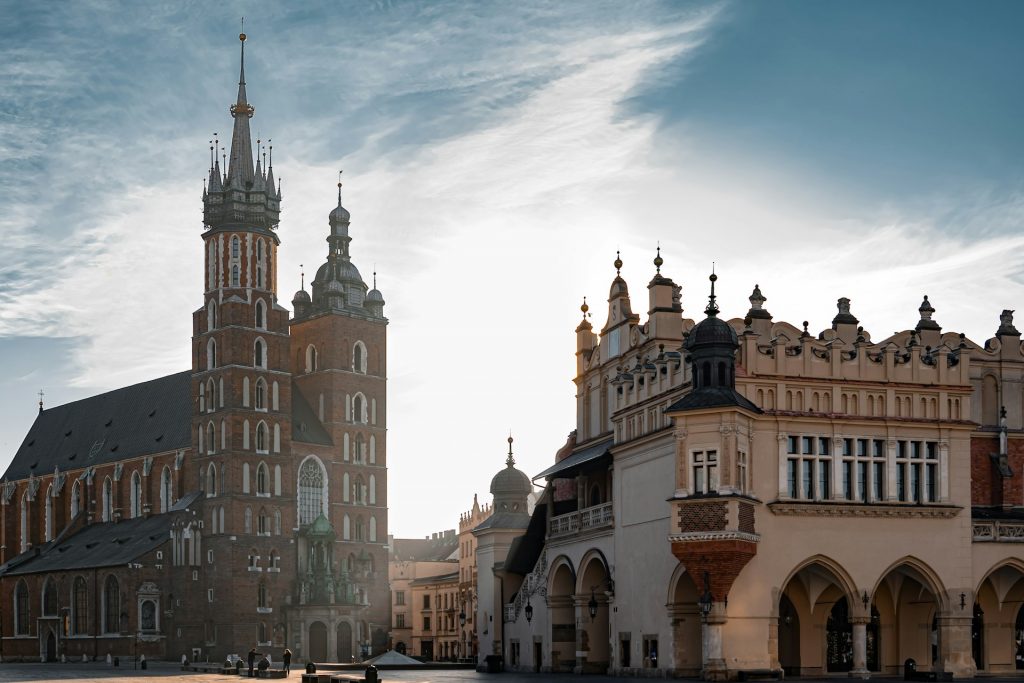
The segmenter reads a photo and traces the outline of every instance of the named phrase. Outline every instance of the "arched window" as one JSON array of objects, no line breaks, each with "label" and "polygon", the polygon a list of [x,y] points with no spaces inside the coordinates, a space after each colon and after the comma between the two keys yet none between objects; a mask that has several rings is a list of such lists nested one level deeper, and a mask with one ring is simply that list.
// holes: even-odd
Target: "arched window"
[{"label": "arched window", "polygon": [[255,326],[259,329],[266,329],[266,305],[262,299],[256,302],[255,311]]},{"label": "arched window", "polygon": [[[260,582],[258,585],[257,606],[261,608],[269,607],[268,606],[267,590],[264,582]],[[265,625],[261,623],[261,627],[265,632]],[[261,640],[265,638],[265,633],[261,636]]]},{"label": "arched window", "polygon": [[353,404],[352,421],[356,423],[365,423],[365,399],[361,393],[357,393],[353,399]]},{"label": "arched window", "polygon": [[214,412],[216,409],[216,386],[212,377],[210,378],[207,384],[207,393],[209,399],[207,403],[207,412]]},{"label": "arched window", "polygon": [[232,236],[231,241],[231,257],[237,259],[240,255],[240,242],[238,236]]},{"label": "arched window", "polygon": [[362,341],[357,341],[354,346],[353,351],[353,357],[352,370],[357,373],[364,374],[366,373],[366,357],[367,355],[365,346]]},{"label": "arched window", "polygon": [[279,569],[280,557],[276,550],[271,550],[270,554],[269,563],[269,569]]},{"label": "arched window", "polygon": [[256,286],[259,288],[263,288],[264,284],[264,257],[265,245],[263,239],[261,238],[257,240],[256,265],[256,275],[257,281]]},{"label": "arched window", "polygon": [[151,633],[157,631],[157,616],[156,601],[149,599],[142,601],[140,607],[139,622],[141,631]]},{"label": "arched window", "polygon": [[256,479],[256,491],[258,495],[269,495],[269,472],[267,466],[262,462],[257,466]]},{"label": "arched window", "polygon": [[369,505],[376,505],[376,484],[375,475],[371,474],[369,477]]},{"label": "arched window", "polygon": [[360,474],[356,478],[353,489],[354,504],[365,504],[365,500],[364,493],[365,489],[364,482]]},{"label": "arched window", "polygon": [[267,385],[263,377],[256,380],[255,393],[255,409],[265,411],[267,408],[266,398],[267,390]]},{"label": "arched window", "polygon": [[29,635],[29,628],[31,616],[29,594],[27,585],[24,579],[18,581],[15,590],[15,635]]},{"label": "arched window", "polygon": [[72,632],[76,635],[85,635],[88,631],[88,590],[86,581],[83,576],[79,576],[74,579],[72,594]]},{"label": "arched window", "polygon": [[109,574],[104,583],[104,587],[103,606],[104,604],[102,629],[104,633],[119,633],[121,628],[120,621],[120,600],[119,585],[116,577]]},{"label": "arched window", "polygon": [[316,347],[312,345],[308,345],[306,352],[306,372],[313,372],[317,370],[318,360]]},{"label": "arched window", "polygon": [[213,331],[216,326],[216,306],[215,301],[211,299],[208,304],[207,311],[207,325],[208,331]]},{"label": "arched window", "polygon": [[364,522],[362,517],[357,517],[355,523],[355,541],[363,541],[365,537],[365,533]]},{"label": "arched window", "polygon": [[240,272],[238,264],[233,264],[231,268],[231,282],[232,286],[237,287],[240,285]]},{"label": "arched window", "polygon": [[217,367],[216,348],[216,340],[211,337],[208,341],[207,346],[207,370],[211,370]]},{"label": "arched window", "polygon": [[261,339],[256,339],[254,346],[254,367],[265,369],[267,364],[266,353],[266,347],[265,342]]},{"label": "arched window", "polygon": [[141,497],[142,493],[141,486],[141,477],[138,471],[134,471],[131,478],[130,502],[131,504],[131,517],[136,518],[141,516]]},{"label": "arched window", "polygon": [[365,451],[363,438],[361,434],[357,434],[354,441],[354,452],[353,461],[356,463],[361,464],[365,462]]},{"label": "arched window", "polygon": [[109,476],[104,479],[102,490],[102,520],[106,522],[112,520],[112,481]]},{"label": "arched window", "polygon": [[343,518],[343,540],[351,540],[351,523],[349,515],[345,514]]},{"label": "arched window", "polygon": [[265,508],[261,507],[257,515],[257,533],[261,535],[270,536],[270,519],[266,512]]},{"label": "arched window", "polygon": [[216,453],[216,433],[214,423],[210,422],[207,426],[206,441],[206,453],[209,455]]},{"label": "arched window", "polygon": [[169,467],[165,466],[162,471],[160,485],[160,496],[161,512],[168,512],[173,502],[173,497],[171,471]]},{"label": "arched window", "polygon": [[351,496],[351,491],[350,476],[348,472],[344,472],[343,475],[343,502],[346,503],[350,502]]},{"label": "arched window", "polygon": [[268,430],[266,424],[262,421],[258,423],[256,430],[256,449],[257,453],[268,453]]},{"label": "arched window", "polygon": [[206,396],[205,385],[201,382],[199,385],[199,410],[201,413],[206,411]]},{"label": "arched window", "polygon": [[280,509],[275,509],[274,514],[274,535],[281,535],[282,531],[282,520],[281,513]]},{"label": "arched window", "polygon": [[45,495],[44,506],[44,540],[48,542],[53,538],[54,529],[53,492],[53,486],[50,484]]},{"label": "arched window", "polygon": [[58,598],[56,582],[53,578],[49,577],[45,580],[43,588],[42,603],[42,616],[57,616],[58,610]]},{"label": "arched window", "polygon": [[211,463],[208,467],[207,472],[207,480],[206,484],[208,497],[217,496],[217,472],[215,464]]},{"label": "arched window", "polygon": [[299,525],[304,526],[313,522],[320,514],[325,513],[327,504],[327,476],[322,464],[317,458],[310,456],[300,466],[298,481],[298,509]]},{"label": "arched window", "polygon": [[375,517],[371,516],[369,519],[369,542],[377,542],[377,526]]},{"label": "arched window", "polygon": [[251,507],[246,506],[244,513],[244,533],[248,534],[252,534],[252,511]]},{"label": "arched window", "polygon": [[28,528],[29,530],[28,519],[29,510],[28,501],[28,491],[26,490],[21,498],[20,511],[20,550],[23,552],[28,549],[29,545]]},{"label": "arched window", "polygon": [[77,479],[72,486],[70,510],[72,519],[78,516],[81,509],[81,488],[80,483]]}]

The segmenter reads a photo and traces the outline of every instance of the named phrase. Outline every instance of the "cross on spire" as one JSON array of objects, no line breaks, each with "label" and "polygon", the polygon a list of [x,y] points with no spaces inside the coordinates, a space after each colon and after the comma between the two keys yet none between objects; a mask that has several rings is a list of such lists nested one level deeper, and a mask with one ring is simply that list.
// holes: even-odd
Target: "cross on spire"
[{"label": "cross on spire", "polygon": [[41,388],[38,392],[39,400],[38,404],[39,406],[39,413],[43,412],[43,402],[44,392]]}]

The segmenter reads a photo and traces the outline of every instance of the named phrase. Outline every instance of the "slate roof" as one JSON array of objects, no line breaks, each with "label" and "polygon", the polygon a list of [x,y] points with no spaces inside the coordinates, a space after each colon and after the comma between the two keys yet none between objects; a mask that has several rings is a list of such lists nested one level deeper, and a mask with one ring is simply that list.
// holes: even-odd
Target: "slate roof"
[{"label": "slate roof", "polygon": [[525,510],[520,512],[502,511],[495,512],[485,520],[476,526],[473,530],[474,533],[489,529],[525,529],[528,525],[530,520],[530,516]]},{"label": "slate roof", "polygon": [[547,515],[547,503],[537,503],[525,533],[513,540],[504,564],[505,569],[513,574],[525,575],[533,570],[544,547],[545,542]]},{"label": "slate roof", "polygon": [[410,582],[410,585],[415,586],[456,581],[459,576],[459,572],[455,571],[439,575],[417,578]]},{"label": "slate roof", "polygon": [[291,385],[292,399],[292,441],[328,446],[333,445],[333,441],[309,403],[300,390],[297,384],[293,381]]},{"label": "slate roof", "polygon": [[23,553],[0,566],[0,575],[11,576],[56,571],[95,568],[125,565],[169,541],[172,521],[178,516],[174,512],[114,522],[97,523],[84,526],[81,530],[68,538],[56,540]]},{"label": "slate roof", "polygon": [[4,475],[5,480],[19,480],[52,473],[57,466],[62,472],[190,447],[191,443],[191,371],[185,371],[101,394],[44,410],[37,417]]},{"label": "slate roof", "polygon": [[725,387],[706,387],[688,394],[667,408],[665,413],[723,407],[738,407],[759,414],[763,412],[757,405],[733,389]]},{"label": "slate roof", "polygon": [[458,549],[459,542],[457,534],[445,538],[433,539],[393,539],[392,543],[391,560],[416,561],[442,561],[450,558]]}]

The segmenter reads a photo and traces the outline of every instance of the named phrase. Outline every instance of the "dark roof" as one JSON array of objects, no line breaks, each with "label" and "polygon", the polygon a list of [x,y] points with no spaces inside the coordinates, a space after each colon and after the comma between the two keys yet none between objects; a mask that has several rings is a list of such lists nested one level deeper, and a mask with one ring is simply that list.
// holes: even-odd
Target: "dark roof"
[{"label": "dark roof", "polygon": [[690,393],[667,408],[665,412],[685,411],[724,407],[738,407],[758,414],[763,412],[758,406],[732,388],[724,387],[706,387]]},{"label": "dark roof", "polygon": [[84,526],[79,532],[66,539],[60,539],[27,551],[0,566],[0,575],[8,576],[67,570],[94,568],[124,565],[148,553],[169,541],[172,521],[179,515],[173,512],[115,522],[98,523]]},{"label": "dark roof", "polygon": [[519,512],[503,511],[496,511],[473,529],[474,533],[489,529],[525,529],[529,523],[530,515],[524,510]]},{"label": "dark roof", "polygon": [[573,453],[559,462],[533,477],[534,481],[541,478],[551,479],[557,476],[564,476],[586,464],[590,463],[610,453],[610,449],[613,444],[613,439],[609,438],[592,445],[574,449]]},{"label": "dark roof", "polygon": [[544,547],[547,517],[547,504],[538,504],[535,508],[525,533],[513,540],[503,566],[508,572],[520,575],[526,575],[533,570]]},{"label": "dark roof", "polygon": [[1011,508],[1007,509],[1001,508],[973,507],[971,513],[974,520],[992,520],[1015,521],[1024,520],[1024,509],[1018,508]]},{"label": "dark roof", "polygon": [[299,389],[297,383],[293,381],[291,385],[292,397],[292,441],[328,446],[333,445],[333,441],[314,411]]},{"label": "dark roof", "polygon": [[459,543],[457,535],[453,535],[436,539],[431,538],[425,539],[392,539],[391,560],[420,561],[442,561],[447,559],[457,550]]},{"label": "dark roof", "polygon": [[18,480],[52,473],[58,466],[63,472],[191,446],[191,371],[184,371],[45,410],[39,414],[4,475],[5,480]]},{"label": "dark roof", "polygon": [[416,586],[421,585],[436,583],[455,581],[458,580],[459,572],[457,571],[444,574],[419,578],[418,578],[410,582],[410,585]]}]

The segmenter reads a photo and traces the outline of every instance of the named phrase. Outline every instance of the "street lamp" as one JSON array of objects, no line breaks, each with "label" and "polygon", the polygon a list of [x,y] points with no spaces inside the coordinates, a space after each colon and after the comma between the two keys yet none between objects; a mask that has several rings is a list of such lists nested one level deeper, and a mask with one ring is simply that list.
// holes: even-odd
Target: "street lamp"
[{"label": "street lamp", "polygon": [[532,622],[533,610],[534,612],[532,605],[528,599],[527,605],[524,610],[526,618],[528,623]]},{"label": "street lamp", "polygon": [[593,587],[592,589],[592,594],[590,599],[588,602],[588,609],[592,622],[596,617],[598,609],[598,605]]},{"label": "street lamp", "polygon": [[467,616],[464,609],[458,615],[459,622],[461,627],[465,627],[467,620]]},{"label": "street lamp", "polygon": [[712,608],[714,599],[710,589],[710,579],[709,574],[706,570],[703,575],[705,589],[698,602],[701,614],[706,619],[710,613]]}]

